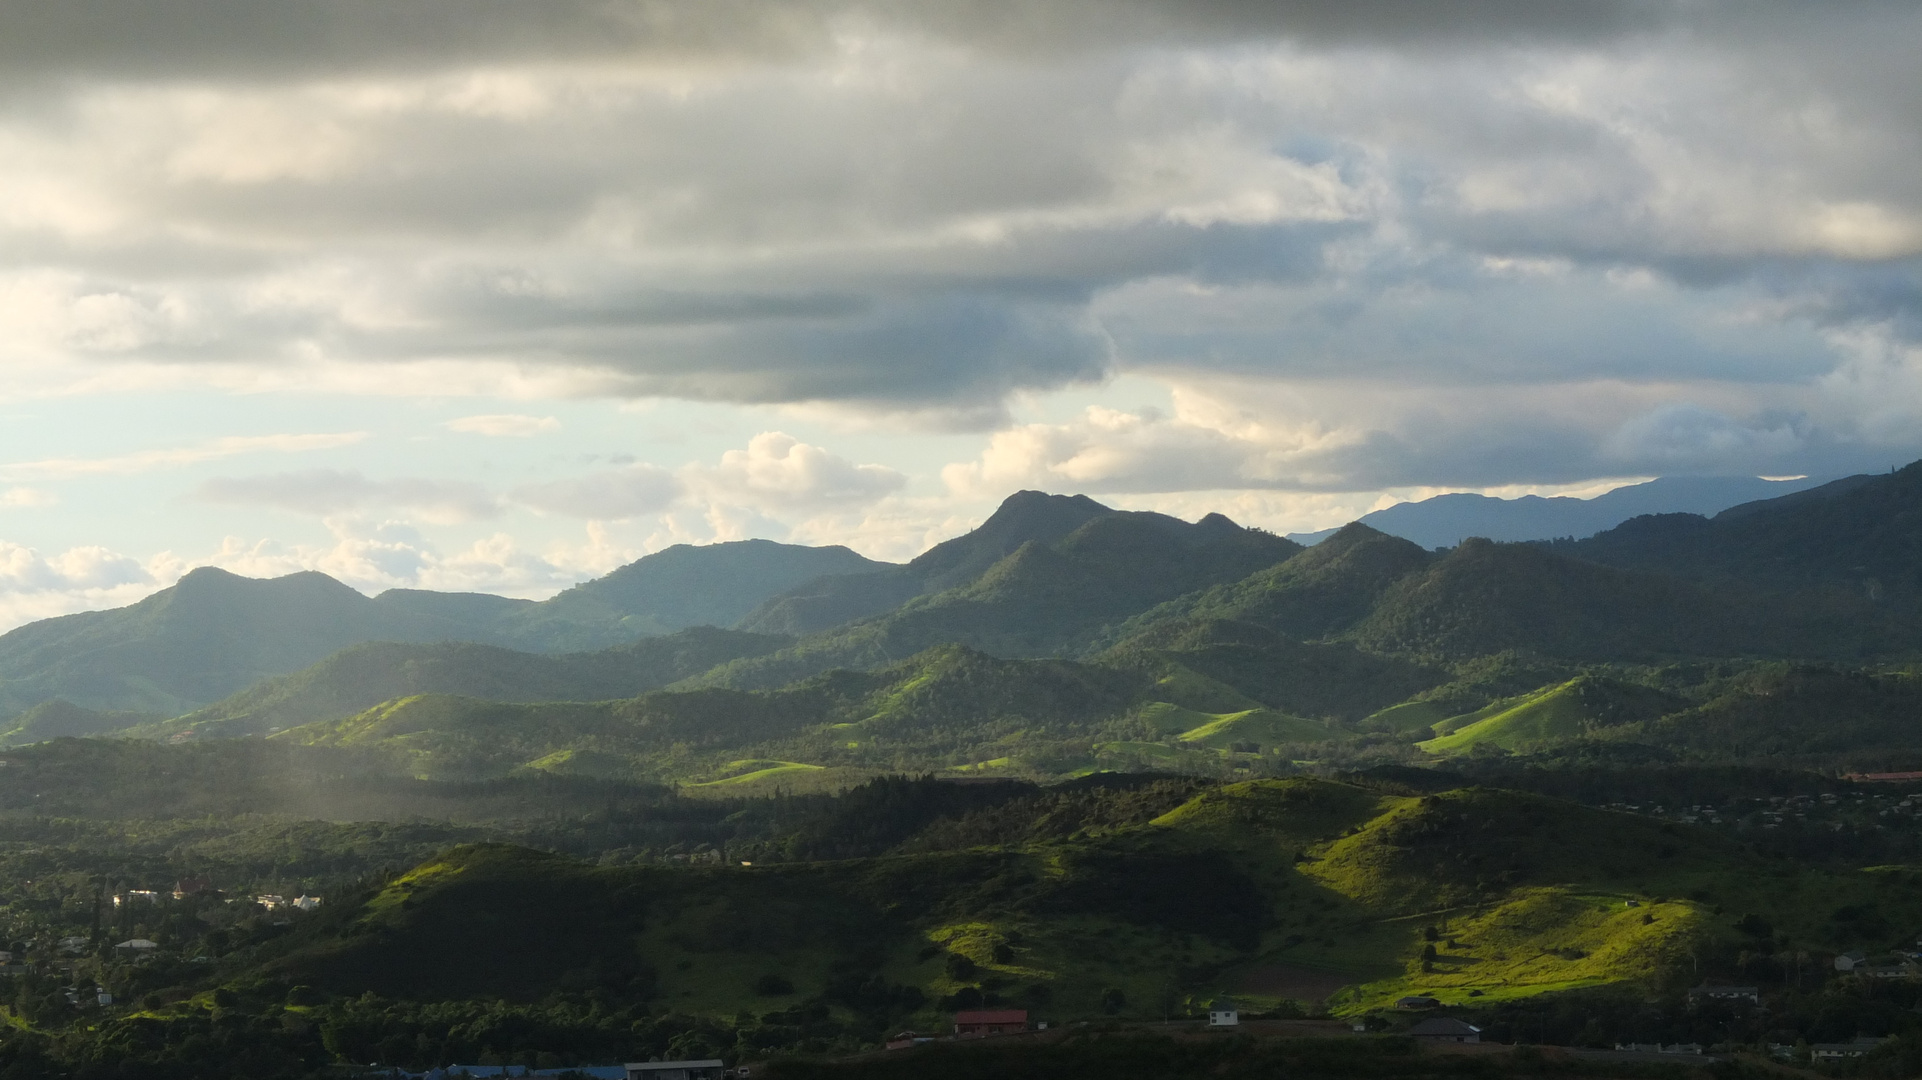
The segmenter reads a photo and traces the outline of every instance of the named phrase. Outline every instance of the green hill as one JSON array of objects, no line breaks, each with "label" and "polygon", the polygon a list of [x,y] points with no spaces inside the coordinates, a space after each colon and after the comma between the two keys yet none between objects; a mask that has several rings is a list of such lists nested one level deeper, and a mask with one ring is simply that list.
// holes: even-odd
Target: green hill
[{"label": "green hill", "polygon": [[1705,703],[1607,732],[1608,738],[1665,747],[1693,760],[1730,761],[1771,761],[1779,764],[1840,765],[1875,770],[1922,768],[1922,747],[1917,746],[1918,718],[1922,718],[1922,675],[1852,671],[1802,664],[1774,664],[1729,679]]},{"label": "green hill", "polygon": [[1662,691],[1589,676],[1584,676],[1516,698],[1505,699],[1470,714],[1440,720],[1432,725],[1436,738],[1417,744],[1426,752],[1443,755],[1466,752],[1478,746],[1493,746],[1510,751],[1537,749],[1558,742],[1586,737],[1608,728],[1649,720],[1685,708],[1688,702]]},{"label": "green hill", "polygon": [[651,554],[596,579],[568,588],[545,602],[519,609],[484,640],[545,652],[596,650],[645,636],[667,634],[694,626],[731,627],[774,595],[830,574],[859,578],[895,567],[868,559],[840,545],[811,547],[755,539],[698,546],[678,544]]},{"label": "green hill", "polygon": [[235,692],[263,678],[303,668],[348,645],[367,640],[421,641],[464,637],[468,627],[447,618],[385,606],[324,575],[310,572],[257,581],[204,566],[186,575],[177,584],[129,607],[42,620],[0,635],[0,711],[20,710],[56,697],[93,709],[177,714]]},{"label": "green hill", "polygon": [[1000,656],[1056,655],[1077,652],[1106,626],[1164,600],[1217,583],[1236,580],[1293,554],[1300,546],[1261,531],[1245,529],[1215,514],[1193,524],[1159,514],[1107,512],[1096,515],[1052,544],[1028,540],[968,584],[916,598],[895,611],[812,636],[772,656],[728,664],[701,680],[707,684],[757,688],[778,686],[833,667],[872,668],[940,644],[955,643]]},{"label": "green hill", "polygon": [[1215,715],[1203,724],[1177,734],[1178,742],[1221,750],[1250,747],[1262,750],[1289,744],[1324,742],[1338,736],[1325,725],[1265,708],[1258,708],[1232,713]]},{"label": "green hill", "polygon": [[447,694],[502,701],[606,700],[629,697],[673,683],[735,658],[770,653],[789,639],[698,626],[672,634],[584,654],[535,654],[470,643],[411,644],[383,642],[354,645],[301,672],[269,679],[201,710],[134,732],[147,737],[166,737],[186,733],[198,738],[264,734],[317,721],[341,719],[393,699],[425,694]]},{"label": "green hill", "polygon": [[1468,540],[1421,573],[1402,578],[1384,592],[1375,608],[1348,633],[1362,647],[1463,659],[1515,650],[1562,658],[1622,661],[1678,655],[1735,655],[1754,650],[1778,650],[1788,643],[1778,620],[1747,598],[1715,593],[1678,580],[1565,558],[1531,545]]},{"label": "green hill", "polygon": [[1300,642],[1254,624],[1212,619],[1164,618],[1150,623],[1147,628],[1096,657],[1099,662],[1119,666],[1141,663],[1169,663],[1217,685],[1233,687],[1249,704],[1213,708],[1208,711],[1231,711],[1258,703],[1297,715],[1355,721],[1451,680],[1449,672],[1436,667],[1364,651],[1346,643]]},{"label": "green hill", "polygon": [[872,769],[935,768],[1006,756],[1011,750],[1054,747],[1062,739],[1089,739],[1126,713],[1151,684],[1145,674],[1061,661],[1007,661],[948,645],[877,673],[833,672],[777,691],[738,691],[719,688],[647,693],[631,699],[599,702],[509,703],[430,693],[399,699],[345,719],[304,725],[275,735],[275,739],[372,755],[408,775],[451,779],[505,776],[568,751],[595,754],[601,772],[655,780],[706,779],[728,762],[749,758]]},{"label": "green hill", "polygon": [[1436,558],[1413,543],[1352,523],[1313,547],[1237,581],[1222,584],[1173,600],[1123,623],[1110,634],[1113,640],[1144,633],[1160,623],[1188,620],[1223,620],[1255,625],[1292,639],[1316,639],[1339,635],[1370,615],[1391,585],[1426,568]]},{"label": "green hill", "polygon": [[14,718],[7,729],[0,732],[0,745],[17,746],[62,737],[79,737],[112,734],[141,725],[160,721],[162,717],[151,714],[90,710],[56,699],[36,706]]},{"label": "green hill", "polygon": [[814,580],[771,597],[741,620],[738,628],[757,632],[799,635],[822,631],[894,609],[917,596],[945,591],[974,581],[1001,560],[1027,543],[1052,544],[1094,519],[1115,511],[1085,496],[1050,495],[1035,491],[1022,491],[1009,496],[983,524],[961,536],[938,544],[903,566],[857,575],[839,573]]}]

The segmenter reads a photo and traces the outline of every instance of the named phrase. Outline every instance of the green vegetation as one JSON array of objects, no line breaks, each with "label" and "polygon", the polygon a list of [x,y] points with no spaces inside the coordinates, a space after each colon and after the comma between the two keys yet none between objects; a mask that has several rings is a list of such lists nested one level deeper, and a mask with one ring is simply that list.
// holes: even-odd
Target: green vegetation
[{"label": "green vegetation", "polygon": [[1514,699],[1502,700],[1469,714],[1442,720],[1431,726],[1437,737],[1417,745],[1433,754],[1462,753],[1479,746],[1495,746],[1507,751],[1530,749],[1582,738],[1614,726],[1657,718],[1686,706],[1684,701],[1659,690],[1585,676]]},{"label": "green vegetation", "polygon": [[[1922,980],[1838,974],[1830,958],[1857,949],[1889,968],[1922,932],[1922,788],[1859,784],[1846,774],[1922,769],[1905,563],[1915,469],[1701,522],[1634,521],[1592,546],[1467,543],[1437,553],[1352,525],[1310,550],[1214,516],[1193,524],[1033,492],[1014,497],[984,526],[901,567],[761,543],[665,552],[543,604],[416,592],[366,598],[315,574],[257,583],[205,570],[133,609],[38,623],[0,638],[0,705],[12,716],[0,755],[0,952],[0,1076],[314,1077],[353,1063],[565,1065],[656,1056],[769,1062],[773,1075],[979,1069],[1124,1076],[1608,1072],[1540,1054],[1477,1058],[1419,1054],[1391,1033],[1411,1017],[1397,999],[1426,996],[1504,1041],[1778,1043],[1898,1036],[1849,1069],[1893,1077],[1922,1066]],[[823,1064],[975,1006],[1024,1008],[1055,1028],[1016,1049],[940,1047],[862,1062]],[[1324,1037],[1260,1041],[1205,1037],[1184,1022],[1216,995]],[[1858,531],[1845,566],[1811,549],[1828,512]],[[1757,986],[1757,1006],[1687,996],[1702,982]],[[301,910],[255,897],[325,897]],[[1732,545],[1723,565],[1698,534]]]}]

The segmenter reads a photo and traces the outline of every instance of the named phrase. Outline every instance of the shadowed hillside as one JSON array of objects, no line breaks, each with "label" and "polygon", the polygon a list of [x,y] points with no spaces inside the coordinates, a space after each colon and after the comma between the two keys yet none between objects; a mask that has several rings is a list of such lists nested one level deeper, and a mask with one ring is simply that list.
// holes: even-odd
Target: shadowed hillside
[{"label": "shadowed hillside", "polygon": [[[574,654],[534,654],[469,643],[406,644],[381,642],[352,646],[303,671],[269,679],[217,703],[162,724],[154,724],[133,733],[151,738],[186,733],[203,738],[266,734],[307,723],[344,718],[390,700],[422,694],[451,694],[483,699],[528,702],[560,700],[604,700],[629,697],[678,681],[733,659],[773,652],[789,639],[702,627],[592,653]],[[99,733],[118,729],[100,726]]]},{"label": "shadowed hillside", "polygon": [[1072,653],[1093,640],[1105,626],[1184,593],[1241,578],[1299,552],[1299,546],[1259,530],[1245,529],[1216,514],[1191,524],[1159,514],[1108,512],[1094,516],[1053,544],[1029,540],[991,565],[974,582],[911,601],[896,611],[813,636],[772,656],[733,663],[704,678],[704,682],[743,687],[773,687],[834,667],[871,668],[943,643],[956,643],[1004,657]]}]

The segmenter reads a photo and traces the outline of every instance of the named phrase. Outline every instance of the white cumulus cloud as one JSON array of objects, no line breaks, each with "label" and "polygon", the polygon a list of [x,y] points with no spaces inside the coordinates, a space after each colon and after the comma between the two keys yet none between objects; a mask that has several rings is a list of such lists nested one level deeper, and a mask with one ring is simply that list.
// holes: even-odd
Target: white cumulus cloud
[{"label": "white cumulus cloud", "polygon": [[485,414],[465,417],[447,421],[443,426],[453,431],[493,437],[529,437],[561,429],[561,423],[557,418],[515,414]]}]

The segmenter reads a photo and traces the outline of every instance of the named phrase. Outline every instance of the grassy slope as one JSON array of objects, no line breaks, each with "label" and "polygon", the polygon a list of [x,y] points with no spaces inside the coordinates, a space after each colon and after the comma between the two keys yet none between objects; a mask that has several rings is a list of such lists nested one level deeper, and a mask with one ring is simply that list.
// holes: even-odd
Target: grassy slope
[{"label": "grassy slope", "polygon": [[1580,676],[1562,684],[1546,687],[1522,697],[1502,700],[1475,712],[1435,723],[1436,738],[1417,744],[1426,752],[1442,755],[1466,752],[1479,745],[1492,745],[1511,751],[1540,747],[1586,736],[1607,728],[1652,719],[1681,709],[1687,703],[1659,691],[1590,676]]},{"label": "grassy slope", "polygon": [[1781,665],[1762,668],[1734,681],[1712,699],[1697,707],[1608,731],[1607,737],[1670,747],[1693,759],[1726,760],[1732,755],[1788,761],[1857,760],[1866,767],[1916,768],[1917,718],[1922,716],[1922,677],[1907,673],[1879,674],[1800,665]]}]

